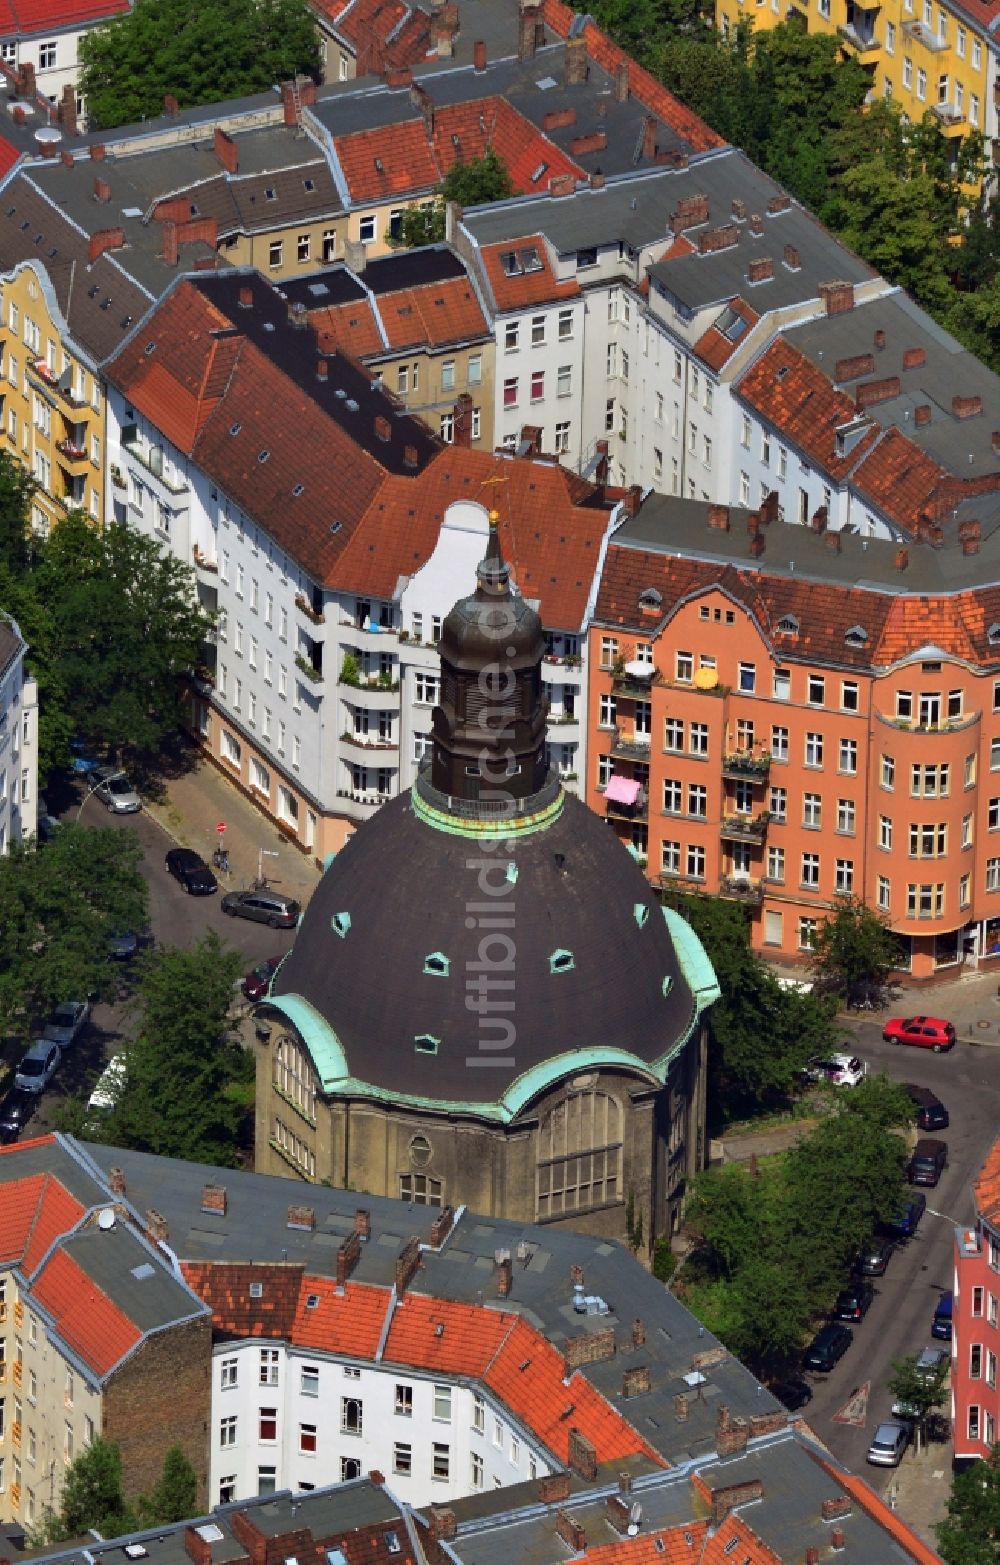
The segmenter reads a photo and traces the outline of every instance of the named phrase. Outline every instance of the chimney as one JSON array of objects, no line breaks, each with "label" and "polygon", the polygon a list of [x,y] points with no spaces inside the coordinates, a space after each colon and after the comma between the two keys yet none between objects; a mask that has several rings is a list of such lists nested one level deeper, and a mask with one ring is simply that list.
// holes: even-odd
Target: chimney
[{"label": "chimney", "polygon": [[730,514],[728,505],[709,505],[707,517],[709,529],[729,532],[730,527]]},{"label": "chimney", "polygon": [[454,1209],[449,1205],[445,1205],[439,1212],[431,1226],[430,1235],[430,1242],[433,1247],[440,1249],[452,1229],[455,1219]]},{"label": "chimney", "polygon": [[111,189],[110,184],[106,179],[94,177],[93,191],[94,199],[105,204],[111,200]]},{"label": "chimney", "polygon": [[371,1236],[371,1217],[369,1209],[356,1209],[355,1216],[355,1231],[363,1242],[367,1242]]},{"label": "chimney", "polygon": [[288,305],[287,314],[288,325],[294,329],[300,330],[306,328],[308,324],[308,312],[305,304],[300,301],[290,301]]},{"label": "chimney", "polygon": [[512,1283],[512,1263],[510,1255],[501,1260],[497,1269],[497,1296],[503,1298],[508,1297],[511,1291]]},{"label": "chimney", "polygon": [[543,131],[548,132],[558,129],[567,128],[575,125],[577,117],[576,109],[572,107],[558,110],[548,111],[543,115]]},{"label": "chimney", "polygon": [[[431,1536],[435,1541],[453,1539],[457,1534],[457,1519],[453,1510],[447,1507],[431,1506],[428,1512]],[[441,1551],[438,1552],[436,1557],[440,1557]]]},{"label": "chimney", "polygon": [[687,1420],[689,1411],[689,1399],[687,1393],[677,1393],[673,1399],[673,1407],[675,1419],[680,1422]]},{"label": "chimney", "polygon": [[651,1390],[651,1373],[648,1366],[639,1366],[623,1371],[622,1395],[624,1399],[647,1393]]},{"label": "chimney", "polygon": [[20,125],[26,123],[26,114],[22,105],[18,104],[12,108],[11,115],[13,122]]},{"label": "chimney", "polygon": [[734,221],[741,222],[746,221],[747,213],[746,202],[740,198],[734,198],[731,205],[731,214]]},{"label": "chimney", "polygon": [[590,180],[591,189],[604,189],[606,182],[606,178],[601,168],[597,168],[591,173]]},{"label": "chimney", "polygon": [[648,114],[643,121],[643,131],[642,154],[643,158],[651,160],[655,158],[658,150],[657,138],[658,124],[656,117]]},{"label": "chimney", "polygon": [[978,395],[973,396],[954,396],[952,400],[952,413],[955,418],[961,420],[980,415],[982,411],[982,398]]},{"label": "chimney", "polygon": [[559,1503],[568,1499],[571,1491],[571,1481],[568,1473],[563,1472],[546,1475],[537,1480],[537,1496],[539,1503],[547,1505],[554,1503]]},{"label": "chimney", "polygon": [[118,1199],[123,1199],[126,1195],[126,1180],[123,1170],[117,1166],[113,1166],[110,1170],[108,1176],[108,1187],[112,1195]]},{"label": "chimney", "polygon": [[169,1233],[168,1226],[165,1218],[156,1209],[148,1209],[146,1213],[146,1237],[154,1244],[158,1245],[167,1241]]},{"label": "chimney", "polygon": [[631,1333],[632,1339],[632,1348],[638,1348],[644,1346],[646,1342],[646,1331],[644,1323],[642,1319],[637,1317],[633,1320]]},{"label": "chimney", "polygon": [[616,101],[622,103],[627,102],[630,96],[629,73],[629,60],[625,58],[620,61],[616,67],[614,78],[614,94]]},{"label": "chimney", "polygon": [[487,46],[484,40],[477,40],[474,44],[474,72],[481,73],[487,69]]},{"label": "chimney", "polygon": [[175,221],[170,220],[164,222],[162,226],[162,257],[166,265],[176,266],[178,262],[179,251],[178,226]]},{"label": "chimney", "polygon": [[627,488],[620,501],[623,513],[626,517],[633,518],[637,515],[641,505],[642,497],[642,490],[640,485],[632,485]]},{"label": "chimney", "polygon": [[569,1271],[569,1278],[570,1282],[574,1287],[579,1286],[584,1286],[585,1280],[584,1268],[578,1263],[571,1263]]},{"label": "chimney", "polygon": [[414,1236],[408,1240],[399,1253],[396,1260],[394,1282],[397,1299],[402,1298],[409,1283],[421,1265],[419,1240]]},{"label": "chimney", "polygon": [[567,38],[565,45],[564,68],[564,81],[566,86],[579,85],[587,81],[589,73],[589,64],[586,38],[582,35]]},{"label": "chimney", "polygon": [[227,1216],[227,1187],[219,1184],[208,1184],[203,1187],[201,1199],[201,1212]]},{"label": "chimney", "polygon": [[788,210],[791,208],[791,197],[787,194],[782,194],[770,198],[767,204],[767,211],[768,215],[776,215]]},{"label": "chimney", "polygon": [[296,99],[296,83],[288,81],[280,83],[280,97],[283,113],[283,122],[285,126],[296,126],[300,120],[300,106]]},{"label": "chimney", "polygon": [[886,334],[885,330],[881,328],[876,328],[874,335],[874,346],[877,351],[883,351],[886,346]]},{"label": "chimney", "polygon": [[[388,442],[391,438],[391,425],[388,419],[381,415],[377,415],[374,422],[374,431],[377,439],[383,442]],[[320,363],[325,365],[325,361],[320,360]]]},{"label": "chimney", "polygon": [[835,1520],[851,1513],[852,1506],[850,1496],[846,1494],[841,1494],[824,1500],[821,1504],[821,1516],[823,1520]]},{"label": "chimney", "polygon": [[339,1246],[336,1261],[336,1282],[338,1289],[343,1290],[348,1279],[356,1266],[361,1254],[361,1242],[356,1230]]},{"label": "chimney", "polygon": [[980,521],[971,519],[959,524],[958,535],[963,555],[967,556],[978,554],[980,547],[982,530]]},{"label": "chimney", "polygon": [[411,86],[413,80],[411,67],[407,65],[387,65],[385,69],[385,79],[387,87],[391,89],[398,89]]},{"label": "chimney", "polygon": [[769,257],[760,257],[749,262],[747,273],[747,280],[749,284],[757,284],[772,279],[774,275],[774,266],[773,259]]},{"label": "chimney", "polygon": [[68,135],[76,136],[78,128],[76,106],[76,95],[74,85],[68,82],[64,85],[56,116]]},{"label": "chimney", "polygon": [[846,1536],[843,1528],[839,1527],[831,1528],[830,1541],[831,1547],[834,1551],[839,1552],[844,1550],[846,1546]]},{"label": "chimney", "polygon": [[93,144],[90,149],[90,156],[92,161],[103,161],[106,157],[106,147],[102,144]]},{"label": "chimney", "polygon": [[805,1565],[819,1565],[820,1557],[820,1552],[818,1547],[814,1545],[810,1545],[806,1547],[805,1558]]},{"label": "chimney", "polygon": [[239,308],[246,310],[253,308],[253,288],[249,285],[241,285],[239,289],[238,302]]},{"label": "chimney", "polygon": [[26,61],[18,69],[15,84],[15,95],[20,98],[33,99],[36,93],[35,78],[35,69],[33,63]]},{"label": "chimney", "polygon": [[125,235],[124,228],[120,228],[102,230],[91,234],[88,245],[88,262],[92,265],[101,255],[107,251],[123,247],[125,243]]},{"label": "chimney", "polygon": [[224,169],[233,176],[237,175],[239,161],[237,143],[222,128],[217,126],[214,130],[213,141],[213,151]]},{"label": "chimney", "polygon": [[765,539],[762,533],[757,532],[752,535],[750,540],[749,551],[752,558],[758,558],[765,552]]},{"label": "chimney", "polygon": [[576,188],[576,178],[575,174],[568,172],[552,176],[549,181],[548,194],[554,198],[558,198],[574,195]]},{"label": "chimney", "polygon": [[796,271],[801,268],[801,264],[800,255],[798,249],[787,243],[784,247],[783,258],[784,264],[789,270]]},{"label": "chimney", "polygon": [[179,103],[177,97],[171,94],[165,94],[163,100],[163,107],[165,116],[173,118],[179,113]]},{"label": "chimney", "polygon": [[410,94],[411,104],[421,111],[424,119],[425,131],[428,141],[432,141],[434,134],[434,105],[430,94],[418,82],[411,85]]},{"label": "chimney", "polygon": [[439,58],[450,58],[454,51],[454,43],[460,28],[459,6],[452,0],[447,1],[431,11],[431,32],[433,45]]},{"label": "chimney", "polygon": [[537,0],[520,0],[519,10],[518,57],[522,62],[534,57],[539,43],[539,34],[543,31],[541,7]]},{"label": "chimney", "polygon": [[73,153],[63,149],[60,155],[62,164],[66,167],[71,168],[75,166],[75,159]]},{"label": "chimney", "polygon": [[594,481],[600,485],[606,485],[609,477],[609,443],[607,439],[597,439],[595,443],[595,462]]},{"label": "chimney", "polygon": [[568,1464],[585,1482],[592,1483],[596,1477],[597,1467],[596,1450],[592,1442],[574,1427],[569,1430],[568,1447]]},{"label": "chimney", "polygon": [[901,572],[906,570],[908,566],[908,550],[904,547],[900,547],[895,551],[894,564],[896,569]]},{"label": "chimney", "polygon": [[829,316],[850,311],[854,306],[854,289],[853,284],[841,281],[832,281],[819,284],[818,292],[825,305],[825,313]]},{"label": "chimney", "polygon": [[630,1505],[617,1494],[606,1497],[606,1519],[610,1526],[619,1534],[624,1536],[627,1532],[630,1523],[631,1511]]},{"label": "chimney", "polygon": [[830,552],[838,554],[841,552],[841,535],[839,530],[831,530],[826,533],[824,540],[826,549]]},{"label": "chimney", "polygon": [[932,417],[932,408],[930,404],[920,404],[915,407],[914,414],[914,422],[917,427],[922,427],[931,423]]},{"label": "chimney", "polygon": [[286,1227],[290,1229],[310,1232],[314,1231],[316,1225],[315,1212],[314,1208],[300,1204],[294,1204],[287,1207]]},{"label": "chimney", "polygon": [[568,1516],[565,1511],[561,1510],[556,1513],[555,1524],[555,1530],[558,1535],[574,1554],[581,1554],[587,1549],[587,1534],[585,1528]]},{"label": "chimney", "polygon": [[924,366],[926,360],[926,351],[922,348],[919,347],[915,348],[909,348],[904,351],[903,358],[903,370]]},{"label": "chimney", "polygon": [[764,225],[762,216],[757,213],[752,213],[749,222],[750,232],[756,236],[761,236],[764,231]]},{"label": "chimney", "polygon": [[195,1526],[189,1525],[185,1527],[183,1538],[185,1552],[194,1565],[212,1565],[212,1550],[211,1543],[202,1537]]}]

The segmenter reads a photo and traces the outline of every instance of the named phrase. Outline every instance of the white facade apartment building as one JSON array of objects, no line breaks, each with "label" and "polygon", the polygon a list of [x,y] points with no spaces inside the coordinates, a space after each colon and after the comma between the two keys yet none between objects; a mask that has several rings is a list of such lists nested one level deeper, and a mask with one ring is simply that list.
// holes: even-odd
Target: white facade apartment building
[{"label": "white facade apartment building", "polygon": [[0,33],[0,58],[7,67],[16,71],[28,62],[33,67],[36,91],[53,103],[59,102],[67,85],[75,91],[77,113],[83,113],[83,99],[78,89],[81,65],[79,45],[81,41],[91,30],[130,10],[130,0],[106,0],[98,14],[83,0],[67,0],[59,8],[51,7],[49,16],[42,14],[44,8],[17,27]]},{"label": "white facade apartment building", "polygon": [[14,619],[0,613],[0,854],[7,852],[12,840],[29,838],[35,835],[37,820],[38,694],[36,681],[26,671],[24,661],[27,646]]},{"label": "white facade apartment building", "polygon": [[397,1366],[348,1362],[327,1352],[305,1349],[286,1342],[254,1340],[217,1345],[213,1359],[209,1496],[212,1505],[282,1489],[307,1490],[381,1471],[401,1497],[416,1505],[444,1501],[479,1490],[491,1490],[548,1474],[555,1465],[533,1432],[522,1426],[498,1400],[479,1387]]}]

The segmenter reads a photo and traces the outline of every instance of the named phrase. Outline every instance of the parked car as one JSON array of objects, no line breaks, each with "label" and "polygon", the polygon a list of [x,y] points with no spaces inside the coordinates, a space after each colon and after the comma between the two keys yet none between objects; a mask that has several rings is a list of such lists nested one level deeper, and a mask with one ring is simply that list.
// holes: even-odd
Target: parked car
[{"label": "parked car", "polygon": [[118,1053],[107,1064],[90,1095],[82,1128],[84,1134],[93,1134],[98,1130],[102,1121],[115,1106],[126,1082],[127,1072],[126,1056]]},{"label": "parked car", "polygon": [[846,1053],[839,1052],[811,1058],[808,1062],[803,1073],[807,1079],[816,1082],[825,1081],[835,1085],[855,1086],[864,1079],[867,1072],[867,1065],[857,1057]]},{"label": "parked car", "polygon": [[275,928],[295,928],[301,911],[300,904],[293,899],[269,889],[261,889],[253,891],[230,892],[224,895],[221,902],[221,908],[224,913],[268,924]]},{"label": "parked car", "polygon": [[858,1279],[843,1289],[838,1295],[833,1314],[838,1321],[861,1321],[874,1300],[874,1288],[871,1283]]},{"label": "parked car", "polygon": [[135,956],[138,949],[138,937],[134,931],[121,931],[112,935],[109,940],[109,957],[113,960],[127,962]]},{"label": "parked car", "polygon": [[215,893],[218,889],[218,883],[215,876],[197,853],[192,850],[184,848],[171,849],[166,855],[165,866],[168,872],[182,885],[189,895],[207,895]]},{"label": "parked car", "polygon": [[10,1089],[0,1103],[0,1144],[9,1144],[16,1141],[37,1106],[36,1096],[16,1087]]},{"label": "parked car", "polygon": [[911,1154],[907,1167],[907,1177],[910,1183],[932,1186],[937,1184],[941,1174],[947,1164],[947,1143],[933,1138],[923,1138],[918,1141]]},{"label": "parked car", "polygon": [[50,842],[61,828],[63,823],[57,818],[46,812],[38,815],[36,826],[37,835],[40,843],[44,844]]},{"label": "parked car", "polygon": [[137,813],[141,808],[141,801],[124,772],[109,768],[99,768],[95,775],[101,779],[95,790],[96,795],[105,805],[110,812],[118,814]]},{"label": "parked car", "polygon": [[770,1383],[769,1389],[783,1404],[790,1411],[796,1411],[809,1402],[812,1397],[812,1389],[802,1377],[792,1375],[784,1379]]},{"label": "parked car", "polygon": [[61,1051],[57,1043],[42,1039],[34,1042],[22,1058],[15,1072],[14,1085],[27,1093],[40,1094],[48,1086],[61,1060]]},{"label": "parked car", "polygon": [[72,1045],[88,1019],[90,1014],[90,1007],[87,1001],[66,1001],[55,1007],[43,1031],[43,1038],[57,1043],[62,1049]]},{"label": "parked car", "polygon": [[953,1295],[952,1291],[945,1291],[941,1296],[935,1311],[932,1323],[931,1334],[936,1339],[950,1341],[952,1336],[953,1306]]},{"label": "parked car", "polygon": [[884,1275],[895,1246],[892,1239],[874,1236],[861,1251],[857,1259],[855,1270],[863,1276],[879,1276]]},{"label": "parked car", "polygon": [[941,1101],[930,1089],[909,1083],[905,1088],[913,1103],[916,1110],[915,1118],[918,1127],[923,1130],[935,1130],[947,1128],[949,1124],[949,1117],[947,1109]]},{"label": "parked car", "polygon": [[920,1191],[914,1191],[902,1204],[898,1216],[884,1225],[888,1233],[899,1238],[907,1239],[913,1236],[926,1208],[926,1198]]},{"label": "parked car", "polygon": [[896,1466],[900,1461],[909,1442],[910,1432],[908,1424],[895,1420],[881,1422],[876,1428],[867,1455],[867,1460],[871,1465],[888,1466]]},{"label": "parked car", "polygon": [[847,1326],[831,1321],[822,1327],[806,1350],[804,1361],[806,1367],[817,1371],[826,1372],[831,1370],[851,1345],[853,1338],[853,1333]]},{"label": "parked car", "polygon": [[955,1045],[956,1033],[953,1024],[941,1018],[920,1015],[908,1018],[891,1018],[885,1024],[883,1030],[884,1041],[896,1044],[906,1044],[932,1049],[934,1053],[949,1050]]},{"label": "parked car", "polygon": [[266,997],[272,978],[282,958],[272,957],[260,963],[244,976],[241,985],[245,997],[253,1003]]},{"label": "parked car", "polygon": [[73,738],[69,742],[70,765],[73,772],[82,776],[88,776],[96,771],[100,764],[99,759],[85,741],[79,738]]}]

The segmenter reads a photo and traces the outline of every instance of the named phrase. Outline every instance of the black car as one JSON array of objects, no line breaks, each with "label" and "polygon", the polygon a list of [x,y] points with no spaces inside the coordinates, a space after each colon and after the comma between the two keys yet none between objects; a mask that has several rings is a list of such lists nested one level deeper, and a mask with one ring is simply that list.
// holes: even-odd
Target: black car
[{"label": "black car", "polygon": [[893,1240],[876,1236],[860,1251],[855,1268],[856,1272],[863,1276],[880,1276],[884,1274],[894,1249]]},{"label": "black car", "polygon": [[907,1199],[903,1201],[899,1212],[896,1217],[884,1225],[885,1229],[891,1236],[906,1239],[913,1236],[926,1208],[926,1197],[920,1191],[912,1191]]},{"label": "black car", "polygon": [[907,1180],[912,1184],[936,1186],[947,1163],[947,1144],[934,1138],[920,1138],[913,1150],[906,1169]]},{"label": "black car", "polygon": [[789,1411],[797,1411],[811,1400],[813,1394],[812,1389],[806,1381],[800,1377],[792,1375],[787,1378],[770,1383],[769,1389]]},{"label": "black car", "polygon": [[837,1298],[833,1314],[836,1319],[842,1321],[861,1321],[874,1300],[874,1289],[871,1283],[858,1278],[841,1291]]},{"label": "black car", "polygon": [[926,1131],[943,1129],[949,1127],[949,1115],[945,1106],[930,1089],[909,1083],[905,1089],[914,1104],[916,1124],[922,1130]]},{"label": "black car", "polygon": [[176,848],[166,853],[165,866],[167,870],[184,888],[191,895],[209,895],[218,891],[218,883],[215,876],[197,853],[190,849]]},{"label": "black car", "polygon": [[849,1348],[853,1340],[853,1334],[847,1326],[834,1322],[823,1325],[804,1354],[804,1363],[807,1368],[823,1372],[829,1372]]},{"label": "black car", "polygon": [[37,1097],[13,1087],[5,1096],[0,1104],[0,1144],[8,1144],[16,1141],[21,1131],[37,1107]]}]

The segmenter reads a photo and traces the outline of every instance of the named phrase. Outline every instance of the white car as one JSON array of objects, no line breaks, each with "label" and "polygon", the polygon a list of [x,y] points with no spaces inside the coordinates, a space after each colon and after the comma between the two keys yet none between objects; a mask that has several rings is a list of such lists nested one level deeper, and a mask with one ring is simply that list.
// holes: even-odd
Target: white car
[{"label": "white car", "polygon": [[43,1038],[56,1043],[63,1049],[74,1043],[90,1015],[90,1005],[85,1001],[68,1001],[56,1006],[44,1028]]},{"label": "white car", "polygon": [[867,1075],[867,1065],[856,1056],[845,1053],[837,1052],[811,1058],[805,1069],[805,1074],[809,1080],[816,1082],[826,1082],[839,1086],[857,1086]]},{"label": "white car", "polygon": [[141,801],[124,772],[102,767],[97,774],[101,780],[95,790],[97,796],[110,812],[118,814],[139,812],[141,808]]},{"label": "white car", "polygon": [[875,1431],[866,1457],[869,1464],[881,1466],[898,1466],[909,1442],[910,1432],[907,1424],[894,1420],[889,1420],[879,1424]]},{"label": "white car", "polygon": [[41,1039],[34,1042],[18,1064],[14,1078],[14,1086],[28,1093],[40,1094],[47,1088],[60,1062],[62,1055],[58,1045],[50,1040]]}]

